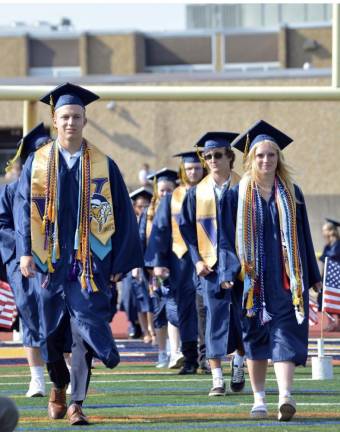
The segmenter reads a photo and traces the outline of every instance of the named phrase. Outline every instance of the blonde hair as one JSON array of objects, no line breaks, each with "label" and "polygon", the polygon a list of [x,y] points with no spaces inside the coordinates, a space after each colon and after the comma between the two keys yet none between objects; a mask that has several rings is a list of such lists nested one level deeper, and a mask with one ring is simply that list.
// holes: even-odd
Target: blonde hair
[{"label": "blonde hair", "polygon": [[258,173],[256,167],[255,158],[256,154],[256,150],[259,145],[264,142],[268,142],[277,153],[278,159],[276,173],[285,183],[292,196],[296,199],[294,187],[292,174],[292,170],[286,162],[283,154],[281,150],[277,144],[271,140],[265,139],[266,140],[260,141],[253,146],[247,156],[244,163],[244,176],[248,176],[252,180],[256,182],[258,181]]}]

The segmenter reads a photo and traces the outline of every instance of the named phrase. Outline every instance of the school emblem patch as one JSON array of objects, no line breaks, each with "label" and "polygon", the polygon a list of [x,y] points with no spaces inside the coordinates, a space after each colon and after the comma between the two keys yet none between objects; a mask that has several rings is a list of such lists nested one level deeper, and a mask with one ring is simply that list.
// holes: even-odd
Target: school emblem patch
[{"label": "school emblem patch", "polygon": [[98,193],[93,193],[91,200],[91,211],[90,216],[97,221],[98,225],[98,231],[101,232],[110,215],[112,215],[112,207],[105,197]]}]

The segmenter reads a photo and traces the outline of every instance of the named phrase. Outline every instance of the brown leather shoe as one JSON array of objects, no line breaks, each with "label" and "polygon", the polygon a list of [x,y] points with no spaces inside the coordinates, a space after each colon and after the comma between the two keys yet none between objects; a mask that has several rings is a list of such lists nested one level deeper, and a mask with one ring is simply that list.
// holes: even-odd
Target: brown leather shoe
[{"label": "brown leather shoe", "polygon": [[67,417],[71,425],[89,425],[89,423],[88,419],[85,415],[82,410],[82,408],[80,405],[74,403],[74,404],[70,405],[67,410]]},{"label": "brown leather shoe", "polygon": [[57,389],[53,387],[52,388],[50,394],[48,405],[48,414],[49,418],[54,419],[63,419],[65,416],[67,410],[66,399],[66,387],[63,389]]}]

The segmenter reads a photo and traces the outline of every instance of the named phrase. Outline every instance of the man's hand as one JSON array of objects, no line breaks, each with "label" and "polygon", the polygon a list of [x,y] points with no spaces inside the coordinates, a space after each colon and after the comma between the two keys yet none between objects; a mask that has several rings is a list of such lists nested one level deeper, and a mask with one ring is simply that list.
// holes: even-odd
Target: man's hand
[{"label": "man's hand", "polygon": [[221,283],[221,288],[224,289],[232,289],[234,285],[234,282],[230,281],[226,281]]},{"label": "man's hand", "polygon": [[169,277],[170,271],[167,267],[154,267],[154,276],[159,277],[163,279],[167,279]]},{"label": "man's hand", "polygon": [[31,278],[35,276],[36,272],[36,268],[33,257],[31,256],[21,256],[20,261],[20,268],[21,272],[24,277]]},{"label": "man's hand", "polygon": [[110,280],[115,283],[117,283],[122,277],[122,273],[117,273],[119,274],[112,275]]},{"label": "man's hand", "polygon": [[131,273],[133,278],[138,279],[136,280],[140,280],[141,278],[141,272],[140,270],[142,269],[138,268],[134,268]]},{"label": "man's hand", "polygon": [[208,266],[208,265],[203,262],[205,261],[198,261],[195,266],[196,268],[197,275],[203,277],[207,276],[209,273],[213,272],[213,269]]},{"label": "man's hand", "polygon": [[317,292],[318,293],[322,291],[322,287],[323,287],[321,282],[318,282],[312,286],[313,291]]}]

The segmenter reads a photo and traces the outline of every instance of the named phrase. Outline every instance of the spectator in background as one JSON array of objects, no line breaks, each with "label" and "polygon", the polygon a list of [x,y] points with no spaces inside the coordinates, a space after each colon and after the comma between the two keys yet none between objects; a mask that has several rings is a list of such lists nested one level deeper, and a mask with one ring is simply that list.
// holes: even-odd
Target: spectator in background
[{"label": "spectator in background", "polygon": [[[327,257],[339,262],[340,262],[340,237],[338,228],[340,227],[340,222],[336,221],[332,219],[326,218],[326,222],[324,224],[322,228],[322,233],[325,240],[325,244],[322,255],[320,256],[319,260],[324,264]],[[340,331],[339,314],[330,314],[333,321],[326,329],[326,331]],[[318,297],[319,309],[320,311],[322,308],[322,292],[320,292]]]},{"label": "spectator in background", "polygon": [[138,174],[138,178],[141,185],[144,186],[148,185],[150,183],[147,177],[151,174],[150,167],[148,163],[144,163],[141,168]]}]

